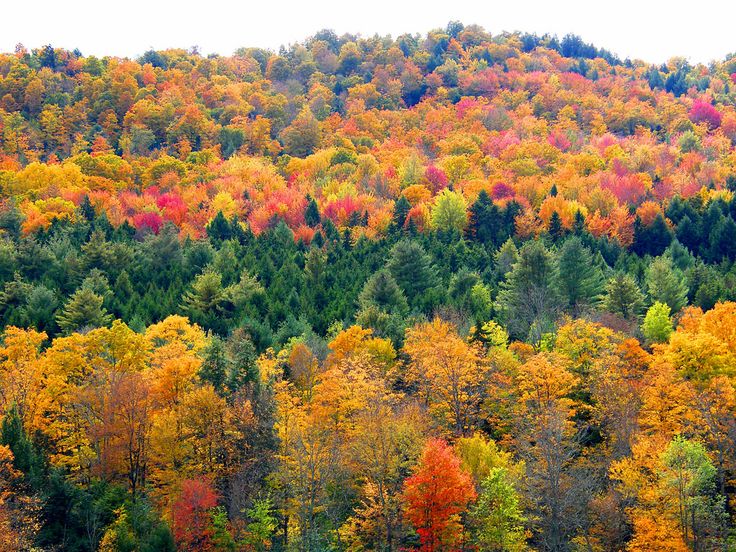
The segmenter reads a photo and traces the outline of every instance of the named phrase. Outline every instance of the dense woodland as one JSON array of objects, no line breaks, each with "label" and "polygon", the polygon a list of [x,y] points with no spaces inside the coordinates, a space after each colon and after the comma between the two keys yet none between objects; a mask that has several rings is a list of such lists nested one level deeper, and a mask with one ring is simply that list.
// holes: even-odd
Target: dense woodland
[{"label": "dense woodland", "polygon": [[660,66],[620,59],[573,36],[493,35],[478,27],[454,23],[425,35],[363,38],[323,31],[278,53],[246,47],[229,56],[202,56],[195,50],[148,51],[138,59],[101,58],[48,47],[0,56],[0,550],[96,552],[213,551],[721,551],[736,547],[736,57],[706,66],[675,59]]}]

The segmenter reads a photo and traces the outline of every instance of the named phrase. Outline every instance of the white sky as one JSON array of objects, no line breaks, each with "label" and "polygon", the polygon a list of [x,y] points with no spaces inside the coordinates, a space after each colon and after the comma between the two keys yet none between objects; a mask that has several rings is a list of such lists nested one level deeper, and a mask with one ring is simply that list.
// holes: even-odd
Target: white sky
[{"label": "white sky", "polygon": [[37,0],[30,2],[4,0],[0,5],[0,51],[11,52],[19,41],[29,49],[49,44],[70,49],[79,48],[83,54],[138,56],[150,47],[157,49],[198,45],[202,53],[230,54],[240,46],[255,46],[276,49],[281,45],[300,41],[324,28],[370,36],[380,34],[425,33],[432,28],[443,27],[451,20],[481,25],[493,34],[517,30],[562,36],[570,32],[619,55],[659,63],[675,56],[684,56],[694,63],[722,59],[728,52],[736,52],[736,0],[527,0],[423,0],[208,0],[197,2],[189,0]]}]

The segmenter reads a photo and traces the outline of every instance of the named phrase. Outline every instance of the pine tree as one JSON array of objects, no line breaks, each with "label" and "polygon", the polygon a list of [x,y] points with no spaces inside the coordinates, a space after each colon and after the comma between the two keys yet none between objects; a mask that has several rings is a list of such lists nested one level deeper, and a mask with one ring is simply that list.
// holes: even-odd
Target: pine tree
[{"label": "pine tree", "polygon": [[646,277],[647,292],[652,303],[656,302],[660,302],[668,305],[673,313],[679,312],[687,303],[687,299],[688,289],[685,283],[684,275],[674,267],[671,257],[668,255],[664,255],[652,261],[647,270]]},{"label": "pine tree", "polygon": [[308,204],[305,210],[304,216],[305,222],[308,226],[313,228],[319,225],[321,219],[318,206],[316,201],[312,197],[308,197]]},{"label": "pine tree", "polygon": [[72,296],[66,304],[62,312],[57,317],[57,322],[60,328],[66,335],[87,328],[96,328],[108,325],[112,319],[103,306],[103,297],[97,294],[88,287],[80,287]]},{"label": "pine tree", "polygon": [[510,333],[517,338],[528,338],[536,342],[544,332],[551,330],[560,302],[557,286],[557,273],[555,261],[551,254],[540,241],[531,241],[524,244],[519,253],[519,258],[502,284],[498,297],[498,305]]},{"label": "pine tree", "polygon": [[469,210],[469,222],[467,232],[470,237],[484,244],[488,244],[494,247],[500,246],[499,238],[501,231],[501,215],[499,210],[485,190],[481,190],[476,200],[471,206]]},{"label": "pine tree", "polygon": [[415,307],[431,305],[435,299],[434,295],[437,291],[438,281],[437,272],[430,258],[420,244],[412,240],[401,240],[392,249],[386,266],[398,285],[404,293],[410,306]]},{"label": "pine tree", "polygon": [[608,282],[606,286],[606,293],[604,297],[604,308],[609,312],[619,315],[627,320],[632,320],[638,317],[643,306],[643,296],[639,287],[632,277],[625,273],[620,272],[613,276]]},{"label": "pine tree", "polygon": [[563,237],[565,231],[562,222],[561,218],[558,212],[554,211],[550,218],[548,232],[554,241],[556,241]]},{"label": "pine tree", "polygon": [[595,264],[590,250],[582,245],[582,241],[576,235],[565,241],[559,252],[558,263],[558,274],[559,288],[567,309],[575,316],[579,315],[582,309],[588,306],[594,305],[602,293],[603,289],[603,277],[600,269]]},{"label": "pine tree", "polygon": [[406,314],[408,311],[408,306],[406,298],[389,271],[384,269],[378,271],[369,278],[362,290],[359,297],[359,303],[362,309],[366,309],[370,307],[375,307],[389,314]]},{"label": "pine tree", "polygon": [[206,227],[207,234],[211,241],[218,243],[230,239],[232,236],[231,227],[221,210],[217,214]]},{"label": "pine tree", "polygon": [[394,227],[399,230],[403,229],[405,224],[408,213],[411,208],[411,205],[405,196],[401,195],[394,204],[393,215],[392,219]]}]

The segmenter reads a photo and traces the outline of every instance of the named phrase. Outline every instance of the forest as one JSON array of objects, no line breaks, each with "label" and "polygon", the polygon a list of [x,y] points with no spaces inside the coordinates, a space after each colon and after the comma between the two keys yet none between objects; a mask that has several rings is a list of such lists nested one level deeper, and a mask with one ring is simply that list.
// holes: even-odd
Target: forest
[{"label": "forest", "polygon": [[622,59],[575,36],[499,33],[454,22],[423,35],[359,37],[325,30],[277,52],[244,47],[229,56],[200,54],[197,49],[148,51],[137,59],[91,56],[50,46],[0,55],[0,551],[139,552],[395,552],[548,551],[561,552],[736,551],[736,54],[706,67],[676,57],[661,65]]}]

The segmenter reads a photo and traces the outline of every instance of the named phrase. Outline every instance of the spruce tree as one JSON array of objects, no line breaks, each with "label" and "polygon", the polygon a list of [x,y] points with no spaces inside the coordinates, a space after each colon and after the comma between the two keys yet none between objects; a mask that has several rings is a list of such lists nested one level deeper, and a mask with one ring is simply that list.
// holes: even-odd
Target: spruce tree
[{"label": "spruce tree", "polygon": [[409,239],[398,242],[392,249],[386,266],[405,295],[411,307],[420,307],[429,303],[433,300],[439,282],[436,270],[429,256],[418,242]]},{"label": "spruce tree", "polygon": [[307,206],[305,210],[304,216],[305,222],[308,226],[313,228],[319,225],[321,219],[318,206],[316,201],[311,197],[309,197]]},{"label": "spruce tree", "polygon": [[643,306],[644,300],[643,295],[639,287],[630,275],[620,272],[611,277],[606,286],[606,293],[604,297],[604,307],[607,311],[618,315],[627,320],[635,320],[639,315]]},{"label": "spruce tree", "polygon": [[111,322],[112,318],[103,306],[103,297],[97,294],[88,287],[80,287],[72,296],[64,307],[62,312],[57,317],[57,322],[60,328],[66,335],[83,329],[96,328],[105,326]]},{"label": "spruce tree", "polygon": [[560,249],[558,260],[558,277],[559,287],[566,309],[574,316],[578,316],[585,307],[594,305],[602,294],[603,288],[603,277],[600,269],[594,262],[593,255],[576,235],[567,239]]},{"label": "spruce tree", "polygon": [[676,269],[669,255],[664,255],[653,260],[647,269],[646,274],[646,278],[647,292],[651,302],[659,302],[668,305],[673,313],[679,312],[687,303],[687,298],[688,290],[683,273]]}]

